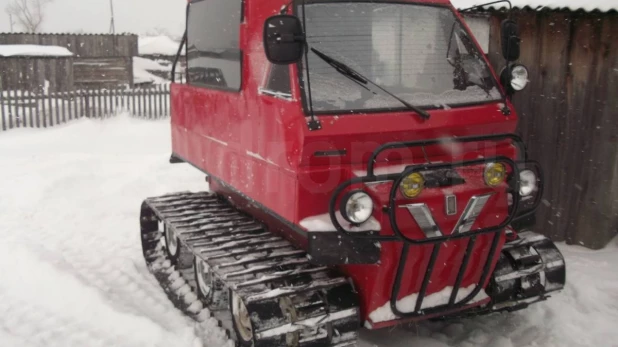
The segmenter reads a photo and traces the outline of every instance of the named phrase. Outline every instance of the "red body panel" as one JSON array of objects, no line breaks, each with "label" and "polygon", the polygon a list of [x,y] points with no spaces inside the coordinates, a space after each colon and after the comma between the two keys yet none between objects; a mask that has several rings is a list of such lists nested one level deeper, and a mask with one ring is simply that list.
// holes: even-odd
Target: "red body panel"
[{"label": "red body panel", "polygon": [[[511,115],[507,117],[501,112],[499,103],[432,111],[430,120],[424,121],[410,112],[319,116],[323,128],[318,131],[309,131],[302,105],[296,65],[290,65],[293,99],[286,100],[259,93],[270,68],[262,44],[262,27],[266,18],[277,13],[289,0],[248,0],[244,2],[245,22],[241,25],[242,75],[243,87],[239,93],[213,90],[178,84],[172,86],[172,133],[174,153],[263,206],[246,206],[249,211],[302,247],[306,247],[306,238],[278,222],[274,215],[297,225],[307,217],[326,214],[333,190],[341,183],[364,171],[370,154],[380,145],[390,142],[483,135],[515,132],[517,118],[510,103]],[[393,241],[381,244],[381,261],[375,265],[346,265],[339,267],[354,280],[361,297],[363,318],[389,301],[402,245]],[[496,191],[474,228],[499,224],[507,216],[507,198],[505,190],[488,188],[477,173],[468,184],[449,188],[449,193],[455,195],[464,204],[475,194]],[[460,147],[442,146],[427,147],[427,154],[432,162],[445,162],[501,155],[516,158],[515,148],[509,144],[471,143]],[[453,285],[465,248],[464,239],[444,243],[427,293],[431,294]],[[405,259],[407,275],[402,284],[400,297],[418,293],[432,246],[420,246]],[[443,210],[445,189],[426,190],[420,198],[430,207],[440,228],[448,234],[455,225],[459,216],[447,216]],[[477,240],[471,262],[462,284],[464,288],[479,281],[482,267],[488,255],[491,236],[481,236]],[[394,165],[425,163],[425,154],[410,150],[387,151],[378,161],[378,169]],[[408,237],[420,239],[424,236],[407,211],[401,210],[400,227]],[[391,183],[369,189],[378,207],[386,204]],[[392,234],[388,217],[377,207],[374,216],[380,221],[383,235]],[[212,183],[211,189],[238,200],[242,197],[223,185]],[[315,151],[347,150],[345,157],[315,157]],[[421,2],[451,6],[448,0],[426,0]],[[461,175],[475,175],[460,170]],[[498,251],[504,242],[503,236]]]}]

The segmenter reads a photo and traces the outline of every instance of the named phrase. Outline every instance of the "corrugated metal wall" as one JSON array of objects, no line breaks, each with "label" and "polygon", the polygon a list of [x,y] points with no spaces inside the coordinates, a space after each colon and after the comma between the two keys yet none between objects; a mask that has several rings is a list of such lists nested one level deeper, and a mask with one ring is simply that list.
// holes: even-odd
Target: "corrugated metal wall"
[{"label": "corrugated metal wall", "polygon": [[[537,230],[555,239],[596,249],[605,246],[618,232],[618,13],[586,13],[582,12],[521,10],[515,12],[514,18],[520,24],[522,37],[522,55],[520,61],[529,68],[531,82],[527,89],[514,97],[514,102],[521,117],[520,130],[526,140],[531,158],[539,161],[545,169],[547,182],[545,200],[537,216]],[[501,13],[492,13],[489,57],[498,72],[505,65],[500,53],[500,23],[505,15]]]}]

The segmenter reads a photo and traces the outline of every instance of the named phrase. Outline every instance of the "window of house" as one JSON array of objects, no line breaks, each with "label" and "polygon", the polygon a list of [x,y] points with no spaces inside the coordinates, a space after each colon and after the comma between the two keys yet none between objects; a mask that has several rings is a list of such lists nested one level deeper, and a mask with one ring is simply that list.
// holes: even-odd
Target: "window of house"
[{"label": "window of house", "polygon": [[265,86],[262,90],[263,93],[283,98],[292,98],[291,89],[289,67],[288,65],[276,65],[272,64]]},{"label": "window of house", "polygon": [[239,45],[240,27],[242,12],[242,0],[200,0],[189,3],[187,46],[187,71],[189,84],[212,88],[239,91],[241,87],[241,66],[242,56]]}]

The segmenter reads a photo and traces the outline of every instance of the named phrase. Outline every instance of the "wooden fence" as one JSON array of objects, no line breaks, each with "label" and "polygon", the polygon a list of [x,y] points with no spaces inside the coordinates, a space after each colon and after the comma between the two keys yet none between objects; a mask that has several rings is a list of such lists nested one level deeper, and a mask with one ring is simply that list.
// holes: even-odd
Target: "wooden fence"
[{"label": "wooden fence", "polygon": [[90,118],[105,118],[126,112],[137,117],[149,119],[156,119],[169,116],[170,104],[169,98],[170,92],[169,85],[158,85],[148,88],[130,89],[82,90],[43,94],[38,94],[21,91],[6,91],[0,92],[0,115],[1,119],[0,130],[4,131],[16,128],[42,128],[51,127],[71,120],[85,117]]},{"label": "wooden fence", "polygon": [[[521,117],[520,131],[526,140],[531,158],[540,161],[546,172],[546,186],[545,199],[537,215],[537,230],[559,241],[582,245],[595,249],[605,246],[618,232],[618,39],[618,13],[520,10],[513,14],[521,28],[521,62],[529,68],[531,81],[528,88],[514,97],[514,103]],[[500,70],[505,63],[500,54],[499,27],[505,13],[494,12],[491,17],[490,58],[494,67]]]}]

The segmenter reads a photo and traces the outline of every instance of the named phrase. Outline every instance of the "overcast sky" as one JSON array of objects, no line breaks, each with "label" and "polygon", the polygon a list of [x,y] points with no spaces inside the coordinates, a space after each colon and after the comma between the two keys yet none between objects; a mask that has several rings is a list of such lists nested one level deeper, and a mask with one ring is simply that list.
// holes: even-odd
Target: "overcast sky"
[{"label": "overcast sky", "polygon": [[[173,35],[181,36],[185,19],[184,14],[187,0],[113,0],[114,4],[116,28],[116,32],[128,32],[143,34],[158,28],[168,31]],[[90,33],[108,33],[110,23],[110,9],[109,0],[54,0],[46,9],[46,16],[42,31],[49,32],[71,32],[82,31]],[[0,32],[10,32],[10,25],[5,9],[11,0],[0,0]]]}]

